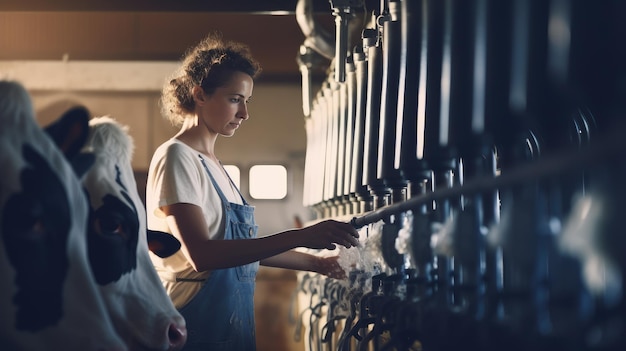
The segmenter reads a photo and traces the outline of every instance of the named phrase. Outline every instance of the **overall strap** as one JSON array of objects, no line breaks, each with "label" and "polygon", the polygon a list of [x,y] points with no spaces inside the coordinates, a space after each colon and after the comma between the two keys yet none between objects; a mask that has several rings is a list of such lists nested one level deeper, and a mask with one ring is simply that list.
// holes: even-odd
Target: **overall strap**
[{"label": "overall strap", "polygon": [[242,200],[242,203],[247,206],[249,205],[246,200],[241,193],[239,189],[233,181],[229,174],[228,173],[223,166],[223,165],[220,160],[219,163],[219,164],[224,170],[224,172],[235,190],[236,190]]},{"label": "overall strap", "polygon": [[[197,155],[200,159],[202,164],[210,178],[212,183],[216,189],[224,205],[227,206],[231,203],[226,197],[217,183],[216,179],[212,175],[207,165],[205,160],[201,155]],[[224,170],[229,181],[236,190],[242,200],[242,202],[245,206],[249,206],[247,202],[240,192],[239,190],[230,177],[226,171]],[[220,161],[220,167],[222,165]]]}]

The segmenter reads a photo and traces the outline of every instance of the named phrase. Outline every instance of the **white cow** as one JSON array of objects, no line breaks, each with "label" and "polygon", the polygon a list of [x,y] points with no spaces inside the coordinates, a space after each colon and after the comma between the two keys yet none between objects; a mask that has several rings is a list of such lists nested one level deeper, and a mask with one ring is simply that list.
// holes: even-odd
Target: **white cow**
[{"label": "white cow", "polygon": [[[127,350],[115,331],[88,264],[85,232],[87,223],[88,208],[79,180],[65,157],[36,123],[29,94],[19,82],[0,81],[0,163],[2,170],[0,181],[0,282],[0,349],[8,350]],[[65,115],[75,123],[69,128],[74,132],[66,135],[77,138],[62,143],[68,152],[75,154],[86,137],[88,116],[84,109],[75,109]]]},{"label": "white cow", "polygon": [[90,134],[86,144],[87,150],[95,154],[96,161],[83,178],[83,184],[89,199],[91,210],[87,237],[90,264],[96,280],[119,335],[127,342],[131,349],[166,350],[181,349],[187,337],[184,318],[177,311],[164,289],[149,258],[148,239],[172,239],[173,248],[166,242],[159,242],[161,256],[171,254],[179,248],[179,243],[170,235],[158,236],[158,233],[150,232],[147,239],[147,232],[145,208],[140,198],[131,164],[134,142],[127,132],[127,128],[106,115],[90,121]]}]

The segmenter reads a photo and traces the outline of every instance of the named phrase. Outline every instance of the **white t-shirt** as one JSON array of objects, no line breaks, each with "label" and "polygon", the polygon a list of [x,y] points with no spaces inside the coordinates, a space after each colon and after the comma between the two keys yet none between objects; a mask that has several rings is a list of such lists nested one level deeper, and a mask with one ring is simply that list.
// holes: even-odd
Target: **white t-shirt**
[{"label": "white t-shirt", "polygon": [[[223,210],[221,200],[200,160],[199,153],[184,143],[176,139],[171,139],[157,148],[152,158],[148,173],[146,192],[147,225],[149,229],[172,233],[160,208],[169,205],[179,203],[186,203],[198,206],[202,208],[209,233],[212,239],[223,239],[224,230]],[[151,253],[150,256],[168,294],[178,309],[183,306],[202,288],[202,283],[194,282],[176,282],[175,278],[192,279],[206,279],[211,272],[196,272],[180,250],[172,256],[163,259]],[[226,176],[221,166],[207,157],[202,156],[209,170],[229,202],[242,204],[242,198]]]}]

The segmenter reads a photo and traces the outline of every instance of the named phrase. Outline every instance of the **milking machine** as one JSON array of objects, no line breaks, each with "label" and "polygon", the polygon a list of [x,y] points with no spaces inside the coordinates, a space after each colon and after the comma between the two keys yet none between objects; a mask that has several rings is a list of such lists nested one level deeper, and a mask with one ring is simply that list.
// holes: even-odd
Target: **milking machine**
[{"label": "milking machine", "polygon": [[[315,97],[309,90],[303,96],[307,143],[304,204],[316,212],[314,220],[329,218],[350,221],[361,233],[361,246],[336,252],[348,278],[340,281],[309,273],[300,275],[300,326],[307,330],[306,350],[457,350],[465,348],[485,350],[626,350],[626,319],[624,287],[626,241],[621,224],[625,184],[626,122],[622,122],[626,112],[625,25],[626,5],[616,1],[548,0],[382,0],[376,5],[347,0],[329,2],[336,26],[334,53],[325,55],[329,69]],[[312,59],[304,44],[299,58],[306,87],[310,87]],[[349,31],[348,22],[360,14],[369,19],[356,34]],[[309,21],[303,31],[307,37],[315,23]]]}]

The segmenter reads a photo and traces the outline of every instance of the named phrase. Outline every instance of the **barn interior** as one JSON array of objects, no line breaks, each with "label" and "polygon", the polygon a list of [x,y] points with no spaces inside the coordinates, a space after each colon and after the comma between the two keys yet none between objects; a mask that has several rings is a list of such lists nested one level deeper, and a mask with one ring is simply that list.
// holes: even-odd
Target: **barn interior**
[{"label": "barn interior", "polygon": [[261,236],[328,218],[350,221],[361,231],[364,244],[357,253],[343,251],[350,279],[342,283],[308,273],[262,268],[257,279],[256,303],[258,350],[426,350],[618,350],[626,348],[625,238],[621,221],[624,195],[624,113],[626,109],[626,23],[626,5],[619,1],[551,0],[314,0],[153,1],[3,0],[0,4],[0,77],[20,80],[31,93],[40,125],[46,126],[72,105],[85,105],[94,116],[110,115],[127,126],[135,142],[133,166],[141,193],[153,150],[177,131],[160,114],[158,102],[161,87],[176,67],[185,50],[216,29],[227,39],[246,43],[264,68],[256,83],[250,118],[233,138],[222,138],[216,146],[223,162],[241,169],[241,193],[249,194],[249,169],[256,165],[283,165],[288,171],[286,196],[280,199],[252,199]]}]

